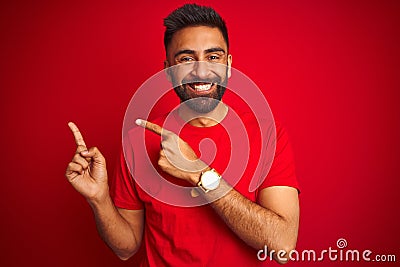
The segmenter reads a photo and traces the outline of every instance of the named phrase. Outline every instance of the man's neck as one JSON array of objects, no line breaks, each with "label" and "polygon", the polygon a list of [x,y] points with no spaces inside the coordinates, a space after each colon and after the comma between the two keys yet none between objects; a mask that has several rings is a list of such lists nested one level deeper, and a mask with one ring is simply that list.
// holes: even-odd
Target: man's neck
[{"label": "man's neck", "polygon": [[199,113],[191,109],[185,104],[181,104],[178,110],[179,116],[186,122],[193,126],[198,127],[210,127],[219,124],[226,116],[228,112],[228,106],[221,102],[220,101],[215,109],[208,113]]}]

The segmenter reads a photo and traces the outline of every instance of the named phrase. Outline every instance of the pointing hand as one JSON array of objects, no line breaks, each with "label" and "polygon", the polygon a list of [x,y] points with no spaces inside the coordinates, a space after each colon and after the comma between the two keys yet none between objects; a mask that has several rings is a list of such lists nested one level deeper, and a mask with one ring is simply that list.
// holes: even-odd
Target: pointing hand
[{"label": "pointing hand", "polygon": [[98,149],[95,147],[88,149],[87,148],[81,133],[78,128],[74,123],[70,122],[68,125],[74,136],[77,147],[75,154],[68,166],[65,175],[68,180],[77,191],[84,196],[87,200],[92,201],[100,200],[108,195],[108,188],[106,164],[105,159]]},{"label": "pointing hand", "polygon": [[183,179],[194,185],[198,183],[199,178],[202,171],[208,168],[207,164],[200,160],[188,143],[187,143],[174,133],[165,129],[158,125],[144,120],[138,119],[135,123],[161,136],[163,141],[161,142],[162,148],[159,155],[158,164],[163,171],[177,178]]}]

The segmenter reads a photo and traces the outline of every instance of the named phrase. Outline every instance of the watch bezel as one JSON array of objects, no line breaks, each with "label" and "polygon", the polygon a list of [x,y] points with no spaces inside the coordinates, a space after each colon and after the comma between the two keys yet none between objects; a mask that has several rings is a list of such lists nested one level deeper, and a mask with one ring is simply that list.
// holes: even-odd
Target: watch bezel
[{"label": "watch bezel", "polygon": [[203,172],[200,178],[199,187],[200,187],[206,192],[217,189],[220,183],[221,176],[213,169]]}]

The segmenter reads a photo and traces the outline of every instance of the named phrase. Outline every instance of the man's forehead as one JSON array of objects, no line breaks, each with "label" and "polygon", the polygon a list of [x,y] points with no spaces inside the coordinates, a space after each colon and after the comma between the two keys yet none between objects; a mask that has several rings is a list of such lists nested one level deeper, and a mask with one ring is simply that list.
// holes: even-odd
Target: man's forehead
[{"label": "man's forehead", "polygon": [[221,32],[217,27],[201,26],[190,26],[182,29],[176,32],[173,36],[168,50],[174,54],[178,50],[192,50],[196,52],[204,52],[209,49],[215,47],[222,47],[226,52],[226,43]]}]

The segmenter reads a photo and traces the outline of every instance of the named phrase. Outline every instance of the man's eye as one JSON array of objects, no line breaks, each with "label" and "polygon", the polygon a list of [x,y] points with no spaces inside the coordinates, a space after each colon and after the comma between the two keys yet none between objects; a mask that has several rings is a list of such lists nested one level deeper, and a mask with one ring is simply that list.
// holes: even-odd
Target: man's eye
[{"label": "man's eye", "polygon": [[189,57],[184,57],[179,60],[182,62],[188,62],[193,60],[193,58]]},{"label": "man's eye", "polygon": [[212,56],[209,56],[209,60],[214,60],[212,61],[217,60],[219,59],[219,56],[214,55],[210,55]]}]

